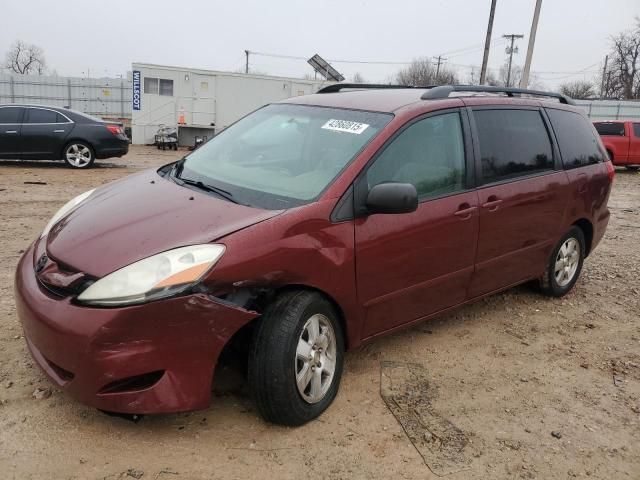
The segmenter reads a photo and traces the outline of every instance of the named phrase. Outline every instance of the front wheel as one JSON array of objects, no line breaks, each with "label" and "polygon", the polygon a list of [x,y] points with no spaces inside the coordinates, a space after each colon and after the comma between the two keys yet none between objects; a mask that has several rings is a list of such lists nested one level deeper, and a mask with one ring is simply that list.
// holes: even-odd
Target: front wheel
[{"label": "front wheel", "polygon": [[261,414],[267,421],[289,426],[301,425],[319,416],[333,401],[337,393],[342,371],[344,351],[344,341],[337,314],[331,303],[318,293],[306,291],[297,291],[284,293],[266,309],[255,332],[249,359],[248,380],[255,402]]},{"label": "front wheel", "polygon": [[585,255],[585,240],[583,232],[579,227],[573,226],[562,238],[553,250],[545,271],[540,280],[540,285],[543,292],[549,296],[562,297],[572,289],[580,275]]},{"label": "front wheel", "polygon": [[83,169],[91,167],[95,159],[95,156],[92,149],[87,143],[76,141],[68,144],[64,150],[64,159],[68,166],[78,169]]}]

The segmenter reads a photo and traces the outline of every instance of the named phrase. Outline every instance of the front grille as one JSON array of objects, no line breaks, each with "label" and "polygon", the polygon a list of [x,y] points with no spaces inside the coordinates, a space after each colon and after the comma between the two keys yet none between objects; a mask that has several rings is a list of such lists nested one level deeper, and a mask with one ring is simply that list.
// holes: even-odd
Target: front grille
[{"label": "front grille", "polygon": [[61,264],[55,260],[43,254],[38,260],[34,268],[36,277],[39,284],[47,293],[56,298],[64,298],[77,295],[87,287],[87,285],[94,280],[83,273]]}]

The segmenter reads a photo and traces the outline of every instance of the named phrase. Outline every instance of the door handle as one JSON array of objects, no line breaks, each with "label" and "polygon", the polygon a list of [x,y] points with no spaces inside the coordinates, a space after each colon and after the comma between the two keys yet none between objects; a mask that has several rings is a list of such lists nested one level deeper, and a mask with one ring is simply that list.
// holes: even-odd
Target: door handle
[{"label": "door handle", "polygon": [[17,134],[17,131],[15,130],[8,130],[4,132],[7,134]]},{"label": "door handle", "polygon": [[470,206],[469,204],[462,204],[456,212],[454,212],[454,215],[466,219],[470,218],[472,213],[478,208],[474,206]]},{"label": "door handle", "polygon": [[486,202],[482,204],[482,207],[485,208],[489,209],[489,211],[493,211],[497,210],[499,206],[502,202],[502,200],[497,198],[494,194],[488,198]]},{"label": "door handle", "polygon": [[53,133],[63,133],[66,131],[62,129],[59,130],[54,130]]}]

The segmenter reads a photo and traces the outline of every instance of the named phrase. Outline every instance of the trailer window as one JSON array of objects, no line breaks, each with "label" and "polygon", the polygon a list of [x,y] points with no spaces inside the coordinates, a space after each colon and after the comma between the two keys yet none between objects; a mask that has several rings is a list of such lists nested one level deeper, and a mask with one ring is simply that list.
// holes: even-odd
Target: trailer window
[{"label": "trailer window", "polygon": [[165,96],[173,96],[173,80],[169,79],[162,79],[151,77],[144,77],[144,94],[153,94]]},{"label": "trailer window", "polygon": [[153,78],[145,77],[144,80],[144,93],[147,94],[158,94],[158,78]]},{"label": "trailer window", "polygon": [[163,96],[173,96],[173,80],[164,79],[160,79],[159,82],[159,94]]}]

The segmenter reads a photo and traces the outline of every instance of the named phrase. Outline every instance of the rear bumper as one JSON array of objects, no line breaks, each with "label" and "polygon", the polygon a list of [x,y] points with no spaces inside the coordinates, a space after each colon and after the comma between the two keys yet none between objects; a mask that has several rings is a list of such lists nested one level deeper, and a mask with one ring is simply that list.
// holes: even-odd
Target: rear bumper
[{"label": "rear bumper", "polygon": [[[206,408],[209,404],[214,369],[220,352],[228,340],[240,328],[258,314],[224,304],[203,294],[195,294],[132,307],[101,309],[74,305],[69,298],[54,298],[39,286],[33,269],[34,245],[21,258],[16,272],[15,295],[18,315],[23,325],[27,345],[34,359],[53,383],[84,404],[104,410],[123,413],[160,413],[186,411]],[[154,383],[143,387],[126,387],[106,390],[105,386],[117,384],[123,380],[148,374],[155,371]]]},{"label": "rear bumper", "polygon": [[128,153],[129,145],[129,141],[119,140],[112,145],[97,147],[96,150],[96,158],[100,159],[104,159],[114,157],[119,157],[123,156]]}]

